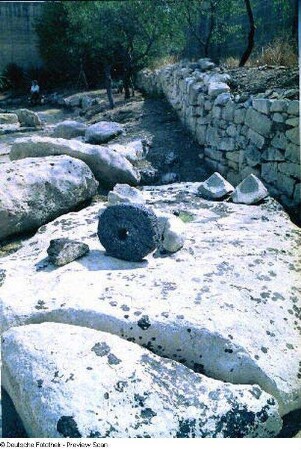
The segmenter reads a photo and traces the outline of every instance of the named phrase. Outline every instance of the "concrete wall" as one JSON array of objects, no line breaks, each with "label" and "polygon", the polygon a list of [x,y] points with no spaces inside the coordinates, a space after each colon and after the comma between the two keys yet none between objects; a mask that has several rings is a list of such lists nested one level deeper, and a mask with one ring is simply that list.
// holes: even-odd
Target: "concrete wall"
[{"label": "concrete wall", "polygon": [[222,72],[209,61],[200,60],[196,63],[171,65],[153,72],[146,70],[138,74],[138,87],[150,95],[165,95],[168,100],[200,146],[200,159],[205,161],[213,170],[222,174],[227,180],[236,185],[249,174],[253,173],[262,180],[272,196],[276,197],[286,207],[297,212],[301,206],[300,197],[301,186],[299,120],[299,100],[257,98],[251,97],[242,102],[238,96],[233,96],[228,85],[229,75]]},{"label": "concrete wall", "polygon": [[9,63],[15,63],[26,69],[32,66],[36,67],[42,65],[37,46],[37,36],[34,29],[34,21],[41,13],[41,6],[43,2],[0,2],[0,74]]}]

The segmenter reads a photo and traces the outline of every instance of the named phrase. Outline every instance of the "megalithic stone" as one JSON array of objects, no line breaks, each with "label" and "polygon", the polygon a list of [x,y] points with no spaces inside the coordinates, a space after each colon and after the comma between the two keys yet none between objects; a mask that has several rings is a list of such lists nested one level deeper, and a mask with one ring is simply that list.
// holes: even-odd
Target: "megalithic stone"
[{"label": "megalithic stone", "polygon": [[99,217],[98,232],[98,236],[101,243],[104,247],[109,255],[121,259],[129,261],[141,261],[146,255],[155,250],[158,244],[159,238],[158,220],[155,214],[144,206],[136,204],[131,204],[121,203],[116,205],[108,206]]}]

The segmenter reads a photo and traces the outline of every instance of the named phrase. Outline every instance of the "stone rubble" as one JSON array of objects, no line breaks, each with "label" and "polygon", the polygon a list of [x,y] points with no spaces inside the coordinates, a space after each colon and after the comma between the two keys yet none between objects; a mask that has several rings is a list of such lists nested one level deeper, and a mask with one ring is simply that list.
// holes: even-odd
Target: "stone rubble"
[{"label": "stone rubble", "polygon": [[89,252],[89,246],[86,244],[79,241],[72,240],[64,238],[60,238],[58,239],[54,239],[50,241],[50,244],[47,250],[48,258],[50,262],[57,266],[62,266],[71,262],[83,256]]}]

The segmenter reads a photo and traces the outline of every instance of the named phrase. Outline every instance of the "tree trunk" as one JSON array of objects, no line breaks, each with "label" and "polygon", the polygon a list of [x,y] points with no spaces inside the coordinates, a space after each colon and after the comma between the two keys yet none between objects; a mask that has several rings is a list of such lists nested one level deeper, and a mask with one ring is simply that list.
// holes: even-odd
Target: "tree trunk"
[{"label": "tree trunk", "polygon": [[250,0],[244,0],[245,2],[246,7],[249,21],[250,28],[248,38],[248,45],[240,60],[239,67],[243,67],[249,58],[253,49],[254,45],[255,25],[254,18],[250,2]]},{"label": "tree trunk", "polygon": [[111,70],[111,66],[109,65],[105,65],[104,74],[105,72],[105,85],[107,93],[109,104],[111,109],[113,109],[115,105],[114,102],[112,91],[112,85]]},{"label": "tree trunk", "polygon": [[211,0],[210,5],[210,11],[209,28],[205,43],[204,48],[204,53],[205,57],[208,57],[209,55],[209,48],[213,31],[215,26],[215,19],[214,15],[215,11],[214,12],[215,6],[214,4]]},{"label": "tree trunk", "polygon": [[131,77],[130,72],[128,68],[125,68],[124,71],[123,78],[124,96],[125,99],[129,99],[131,95],[130,90],[131,81]]}]

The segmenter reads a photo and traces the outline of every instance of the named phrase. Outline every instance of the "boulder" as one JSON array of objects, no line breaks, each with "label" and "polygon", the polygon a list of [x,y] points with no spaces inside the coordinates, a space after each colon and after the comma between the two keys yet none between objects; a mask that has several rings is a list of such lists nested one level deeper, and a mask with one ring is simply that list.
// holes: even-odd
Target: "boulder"
[{"label": "boulder", "polygon": [[86,328],[54,323],[46,323],[13,328],[3,335],[3,353],[2,382],[12,400],[30,438],[210,438],[274,437],[281,429],[282,421],[277,410],[277,401],[255,385],[240,385],[236,386],[211,379],[196,373],[179,363],[155,355],[142,347],[110,334]]},{"label": "boulder", "polygon": [[114,205],[118,203],[144,204],[146,200],[141,192],[137,189],[126,184],[116,184],[113,190],[108,193],[108,205]]},{"label": "boulder", "polygon": [[19,120],[17,114],[13,113],[0,113],[0,124],[15,124],[19,122]]},{"label": "boulder", "polygon": [[135,141],[127,143],[128,144],[112,144],[107,146],[123,156],[131,162],[134,163],[141,160],[146,156],[147,152],[145,149],[146,145],[142,140],[135,140]]},{"label": "boulder", "polygon": [[217,172],[214,172],[205,182],[201,183],[199,189],[198,187],[198,192],[201,196],[210,200],[219,200],[225,197],[233,191],[234,191],[234,187]]},{"label": "boulder", "polygon": [[[1,258],[1,330],[6,330],[13,326],[50,321],[67,323],[101,330],[140,344],[159,355],[173,359],[206,376],[236,384],[256,384],[276,398],[282,415],[301,407],[300,369],[299,365],[300,345],[298,300],[301,291],[300,268],[300,254],[301,230],[293,224],[278,203],[270,197],[258,205],[248,205],[202,199],[197,194],[200,183],[177,183],[172,185],[142,188],[148,205],[156,214],[176,212],[185,219],[185,246],[178,252],[161,259],[149,254],[142,262],[123,261],[107,255],[96,234],[99,211],[105,209],[105,203],[97,203],[80,211],[67,214],[40,228],[36,235],[22,243],[22,247],[16,252]],[[91,251],[80,260],[56,269],[48,262],[46,250],[51,239],[63,237],[86,242]]]},{"label": "boulder", "polygon": [[54,129],[52,135],[54,137],[67,139],[71,139],[80,136],[84,136],[87,128],[87,125],[81,122],[71,120],[67,120],[57,124]]},{"label": "boulder", "polygon": [[261,201],[269,195],[268,191],[263,184],[254,174],[251,174],[243,180],[235,189],[231,196],[231,200],[235,203],[242,203],[251,205],[257,203]]},{"label": "boulder", "polygon": [[95,177],[102,185],[112,187],[117,183],[124,183],[132,185],[138,184],[140,180],[140,175],[127,159],[107,147],[89,145],[74,139],[70,140],[66,139],[35,136],[16,139],[11,148],[10,159],[13,160],[31,157],[37,157],[53,155],[60,155],[64,154],[82,160],[89,166]]},{"label": "boulder", "polygon": [[0,190],[1,194],[0,207],[0,240],[18,233],[22,233],[34,230],[40,226],[73,209],[81,203],[92,197],[96,192],[98,184],[88,166],[79,160],[65,156],[37,158],[28,158],[24,160],[0,164]]},{"label": "boulder", "polygon": [[64,238],[54,239],[50,241],[50,245],[47,250],[48,256],[49,261],[55,265],[62,266],[71,262],[79,258],[89,252],[89,246],[82,242],[68,239]]},{"label": "boulder", "polygon": [[21,126],[24,127],[29,127],[38,128],[42,126],[42,122],[37,113],[27,109],[18,109],[20,110],[16,110],[16,113]]},{"label": "boulder", "polygon": [[85,134],[85,142],[92,144],[101,144],[106,143],[114,138],[119,135],[123,133],[123,129],[121,125],[116,122],[110,122],[102,121],[94,124],[88,127]]}]

